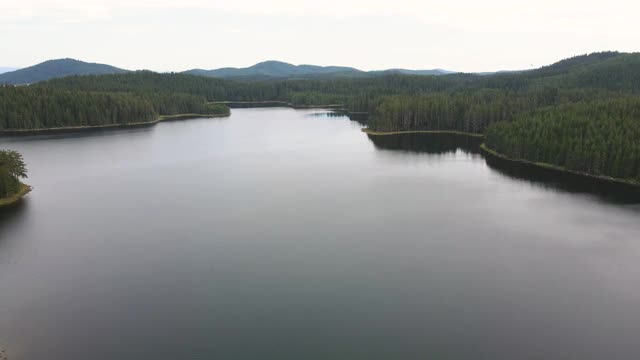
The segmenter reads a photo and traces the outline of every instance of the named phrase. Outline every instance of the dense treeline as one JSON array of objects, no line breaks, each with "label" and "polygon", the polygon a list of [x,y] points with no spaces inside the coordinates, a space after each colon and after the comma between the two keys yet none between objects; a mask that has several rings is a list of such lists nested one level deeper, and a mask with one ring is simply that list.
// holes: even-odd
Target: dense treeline
[{"label": "dense treeline", "polygon": [[57,90],[35,87],[0,87],[0,129],[4,130],[13,129],[40,129],[76,126],[90,126],[124,124],[151,121],[156,119],[158,115],[150,102],[144,99],[123,94],[93,93],[77,91]]},{"label": "dense treeline", "polygon": [[374,109],[369,123],[370,127],[378,131],[429,130],[450,130],[473,133],[482,133],[486,127],[494,123],[511,119],[515,113],[529,110],[545,104],[557,102],[557,92],[550,88],[548,96],[525,96],[503,91],[487,90],[470,93],[446,93],[423,96],[399,96],[386,98]]},{"label": "dense treeline", "polygon": [[138,71],[125,74],[76,76],[55,79],[39,84],[41,86],[78,91],[123,92],[142,94],[188,94],[202,97],[209,101],[226,100],[229,81],[190,75],[170,73],[163,74],[146,71]]},{"label": "dense treeline", "polygon": [[372,78],[324,80],[293,80],[250,82],[244,82],[225,80],[182,74],[162,74],[144,71],[134,73],[97,76],[75,76],[51,80],[40,85],[61,89],[108,92],[150,93],[152,92],[179,93],[200,96],[209,101],[284,101],[302,105],[337,103],[348,105],[352,111],[367,111],[372,100],[383,96],[403,94],[430,93],[463,88],[471,86],[474,81],[483,78],[476,75],[421,76],[394,75]]},{"label": "dense treeline", "polygon": [[486,134],[486,145],[499,153],[512,158],[557,165],[571,170],[626,179],[640,181],[640,98],[623,98],[590,102],[583,102],[542,109],[530,114],[524,115],[509,123],[505,122],[497,124],[489,128]]},{"label": "dense treeline", "polygon": [[0,90],[0,130],[27,129],[40,129],[68,127],[114,125],[156,121],[159,115],[192,114],[225,114],[229,111],[225,106],[209,104],[203,98],[186,94],[156,93],[142,93],[138,94],[97,92],[60,89],[41,86],[24,86],[20,87],[2,86]]},{"label": "dense treeline", "polygon": [[383,97],[379,103],[371,110],[369,126],[376,131],[431,130],[449,130],[473,133],[484,133],[485,129],[495,123],[512,120],[517,115],[529,112],[542,107],[552,106],[586,100],[617,98],[619,94],[604,90],[584,89],[565,90],[551,87],[543,88],[533,88],[527,91],[515,91],[486,89],[469,92],[454,92],[417,96],[401,96]]},{"label": "dense treeline", "polygon": [[8,197],[17,193],[20,191],[20,178],[25,178],[27,175],[26,166],[21,155],[15,151],[5,150],[0,150],[0,199]]},{"label": "dense treeline", "polygon": [[148,101],[153,107],[156,112],[162,115],[193,114],[225,115],[229,113],[229,109],[225,106],[220,104],[209,104],[204,98],[188,94],[170,93],[142,93],[135,96],[143,100]]}]

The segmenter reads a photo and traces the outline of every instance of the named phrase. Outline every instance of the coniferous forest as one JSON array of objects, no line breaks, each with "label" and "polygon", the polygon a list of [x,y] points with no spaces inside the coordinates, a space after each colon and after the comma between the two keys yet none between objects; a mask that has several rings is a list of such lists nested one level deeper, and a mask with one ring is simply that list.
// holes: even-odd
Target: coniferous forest
[{"label": "coniferous forest", "polygon": [[497,152],[512,158],[557,165],[572,170],[597,175],[640,181],[640,99],[636,97],[602,101],[573,103],[557,107],[549,107],[518,117],[513,121],[498,123],[488,129],[486,135],[486,145]]},{"label": "coniferous forest", "polygon": [[368,127],[375,132],[434,130],[486,134],[486,145],[497,152],[512,158],[546,163],[582,172],[637,181],[639,177],[640,110],[640,54],[605,52],[571,58],[536,70],[490,74],[454,74],[442,76],[423,76],[395,74],[360,78],[304,79],[262,79],[230,80],[175,73],[158,73],[143,71],[106,75],[70,76],[22,87],[0,87],[0,129],[33,129],[72,126],[87,126],[151,121],[158,116],[186,113],[209,114],[225,114],[228,109],[211,101],[282,101],[300,105],[342,104],[348,112],[368,113]]},{"label": "coniferous forest", "polygon": [[41,86],[0,87],[0,130],[24,130],[87,126],[122,125],[155,121],[159,115],[198,114],[214,115],[225,114],[229,111],[225,106],[209,104],[201,97],[188,94],[155,92],[137,93],[80,91]]},{"label": "coniferous forest", "polygon": [[0,87],[0,101],[2,108],[0,115],[0,129],[41,129],[67,127],[124,124],[151,121],[157,118],[157,112],[149,101],[141,97],[130,96],[123,94],[116,94],[59,90],[46,88],[26,87]]}]

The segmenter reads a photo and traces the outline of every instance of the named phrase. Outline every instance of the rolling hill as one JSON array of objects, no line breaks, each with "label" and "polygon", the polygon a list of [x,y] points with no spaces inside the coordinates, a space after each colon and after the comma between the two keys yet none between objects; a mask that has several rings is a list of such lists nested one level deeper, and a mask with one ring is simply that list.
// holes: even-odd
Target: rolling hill
[{"label": "rolling hill", "polygon": [[304,76],[313,75],[353,74],[362,73],[360,70],[348,67],[330,66],[325,67],[312,65],[294,65],[287,63],[276,61],[265,61],[246,68],[234,68],[230,67],[210,70],[197,69],[186,71],[186,74],[223,78],[269,77],[274,78],[287,78],[299,76],[304,77]]},{"label": "rolling hill", "polygon": [[[296,65],[278,61],[265,61],[246,68],[238,68],[228,67],[211,70],[195,69],[183,72],[183,74],[194,75],[214,78],[255,81],[260,80],[301,78],[318,79],[353,78],[361,78],[382,76],[395,74],[414,75],[447,75],[455,72],[440,69],[424,70],[393,69],[370,71],[364,71],[351,67],[336,66]],[[10,84],[15,85],[30,84],[57,78],[75,75],[100,75],[126,73],[130,71],[104,64],[90,63],[68,58],[45,61],[36,65],[18,70],[14,68],[0,68],[0,84]]]},{"label": "rolling hill", "polygon": [[129,71],[108,65],[84,62],[72,59],[58,59],[56,60],[51,60],[29,67],[13,71],[0,74],[0,84],[11,84],[15,85],[35,83],[51,79],[73,75],[96,75],[122,73]]},{"label": "rolling hill", "polygon": [[332,66],[300,65],[293,65],[288,63],[277,61],[265,61],[246,68],[223,68],[211,70],[195,69],[183,72],[187,74],[219,78],[226,78],[252,80],[260,80],[272,78],[333,78],[366,77],[381,76],[393,74],[420,75],[444,75],[454,73],[450,71],[438,69],[430,70],[416,70],[394,69],[375,71],[363,71],[352,67]]}]

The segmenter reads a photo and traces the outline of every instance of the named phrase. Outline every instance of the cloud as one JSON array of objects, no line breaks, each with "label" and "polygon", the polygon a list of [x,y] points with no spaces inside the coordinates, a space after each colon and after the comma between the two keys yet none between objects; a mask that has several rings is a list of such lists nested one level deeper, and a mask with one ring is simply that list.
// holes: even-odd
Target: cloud
[{"label": "cloud", "polygon": [[[5,35],[5,48],[10,49],[4,61],[19,64],[29,64],[45,58],[71,56],[105,62],[110,60],[129,68],[154,67],[166,69],[180,67],[217,67],[213,64],[236,65],[272,58],[300,62],[317,62],[353,65],[365,68],[403,67],[450,67],[460,70],[474,71],[527,67],[531,64],[542,65],[568,56],[603,50],[639,51],[635,35],[640,32],[640,22],[635,19],[640,12],[640,2],[625,0],[608,0],[606,4],[593,0],[437,0],[223,0],[15,0],[0,7],[0,34]],[[215,40],[216,46],[210,49],[202,48],[203,35]],[[167,44],[182,48],[183,53],[165,54]],[[200,51],[199,56],[190,58],[181,55],[196,49]],[[222,53],[214,49],[230,49]],[[291,47],[292,38],[298,46]],[[330,52],[322,46],[330,45]]]},{"label": "cloud", "polygon": [[312,0],[142,0],[21,0],[3,6],[0,19],[18,21],[33,18],[45,18],[61,22],[78,22],[109,18],[123,13],[132,14],[142,11],[167,10],[221,11],[238,14],[344,18],[373,17],[405,17],[431,24],[470,31],[503,31],[554,32],[588,28],[592,26],[604,26],[622,29],[639,29],[635,17],[640,11],[639,3],[626,0],[609,0],[605,6],[601,1],[587,0],[546,0],[526,1],[487,0],[483,1],[469,0],[428,1],[424,0]]}]

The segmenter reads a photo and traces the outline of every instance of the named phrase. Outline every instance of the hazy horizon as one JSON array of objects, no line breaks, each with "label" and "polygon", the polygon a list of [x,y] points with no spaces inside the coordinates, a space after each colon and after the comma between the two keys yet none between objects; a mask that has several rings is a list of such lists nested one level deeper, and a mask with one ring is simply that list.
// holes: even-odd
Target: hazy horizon
[{"label": "hazy horizon", "polygon": [[[66,58],[45,59],[37,63],[25,66],[0,66],[0,74],[15,71],[40,64],[47,61],[69,59],[77,60],[88,63],[93,63],[113,66],[119,68],[132,71],[147,70],[158,72],[179,72],[191,70],[216,70],[224,68],[247,68],[261,63],[274,61],[279,62],[288,63],[296,66],[311,65],[327,67],[331,66],[353,68],[364,71],[408,70],[438,70],[455,73],[461,72],[468,73],[486,73],[506,71],[517,71],[537,68],[549,65],[571,57],[570,56],[556,59],[550,63],[527,68],[515,69],[498,69],[479,71],[460,71],[446,67],[420,68],[403,68],[396,66],[387,68],[367,69],[360,68],[346,64],[332,64],[302,63],[297,64],[275,59],[262,60],[246,66],[235,66],[231,65],[214,68],[198,68],[194,67],[178,70],[167,69],[165,70],[157,70],[146,68],[127,68],[99,61],[88,61],[81,59],[65,57]],[[581,54],[576,54],[571,56],[588,55],[588,54],[609,51],[618,51],[616,50],[599,50]]]},{"label": "hazy horizon", "polygon": [[640,13],[640,4],[614,0],[603,6],[601,2],[572,0],[561,2],[547,0],[515,4],[509,1],[491,0],[482,3],[460,0],[441,2],[406,0],[394,2],[354,0],[349,2],[330,0],[321,3],[289,0],[239,0],[232,2],[196,0],[181,1],[123,0],[26,0],[3,5],[0,15],[0,28],[7,53],[3,55],[0,66],[24,68],[50,59],[71,58],[134,70],[181,71],[197,68],[246,67],[269,59],[296,64],[349,66],[364,70],[377,70],[393,68],[418,69],[442,69],[465,72],[478,72],[537,68],[572,56],[601,51],[640,52],[635,36],[640,30],[634,15]]},{"label": "hazy horizon", "polygon": [[[199,69],[204,70],[213,70],[225,68],[247,68],[261,63],[274,61],[279,62],[288,63],[295,66],[310,65],[328,67],[332,66],[341,67],[353,68],[364,71],[379,71],[399,69],[406,70],[437,70],[457,72],[457,70],[444,67],[424,68],[401,68],[396,66],[387,68],[365,69],[360,68],[346,64],[322,64],[306,62],[308,63],[292,63],[276,59],[269,59],[261,60],[245,66],[237,66],[231,65],[212,68],[198,68],[194,67],[178,70],[167,69],[165,70],[157,70],[146,68],[128,68],[112,64],[99,61],[89,61],[85,59],[66,57],[58,58],[43,59],[43,60],[33,64],[22,66],[0,66],[0,73],[9,72],[18,70],[41,64],[47,61],[54,61],[58,60],[71,59],[89,63],[94,63],[98,64],[109,65],[126,70],[134,71],[141,70],[148,70],[160,72],[175,72]],[[522,70],[520,69],[500,69],[494,71],[509,70]]]}]

